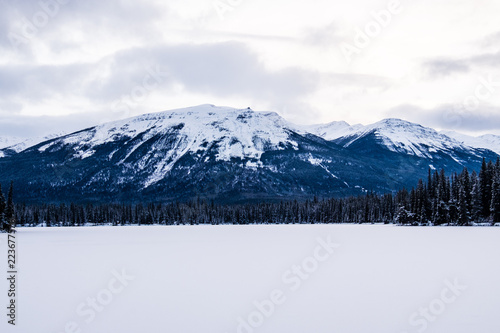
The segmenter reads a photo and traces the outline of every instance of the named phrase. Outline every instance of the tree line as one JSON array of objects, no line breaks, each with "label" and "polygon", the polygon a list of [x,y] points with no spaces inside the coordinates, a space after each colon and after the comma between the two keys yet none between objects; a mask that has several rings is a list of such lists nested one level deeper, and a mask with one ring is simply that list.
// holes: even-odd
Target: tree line
[{"label": "tree line", "polygon": [[136,204],[77,204],[73,203],[26,205],[12,203],[12,183],[6,204],[0,188],[0,217],[4,215],[4,225],[12,227],[17,223],[23,226],[80,226],[88,224],[97,225],[145,225],[158,224],[162,225],[209,224],[283,224],[302,223],[306,224],[321,223],[360,223],[371,222],[394,223],[409,225],[470,225],[474,223],[491,223],[500,222],[500,161],[486,163],[484,159],[479,174],[474,171],[470,173],[465,167],[462,172],[447,176],[444,170],[438,171],[429,169],[427,181],[420,179],[417,186],[408,191],[404,188],[397,192],[380,195],[372,193],[356,197],[320,199],[284,201],[277,203],[253,203],[234,205],[223,205],[199,198],[188,202]]},{"label": "tree line", "polygon": [[427,182],[419,181],[417,187],[412,189],[409,193],[403,189],[397,194],[404,197],[399,204],[395,218],[396,222],[404,224],[429,224],[440,225],[444,224],[463,225],[468,225],[474,222],[493,223],[500,222],[500,162],[498,158],[495,164],[491,161],[487,164],[484,158],[479,175],[474,171],[470,174],[466,167],[460,174],[454,173],[450,178],[446,176],[444,170],[432,174],[429,169]]},{"label": "tree line", "polygon": [[13,182],[11,182],[10,187],[8,193],[7,201],[6,201],[2,191],[1,184],[0,185],[0,231],[5,231],[10,232],[14,228],[16,224],[16,220],[15,207],[13,200]]}]

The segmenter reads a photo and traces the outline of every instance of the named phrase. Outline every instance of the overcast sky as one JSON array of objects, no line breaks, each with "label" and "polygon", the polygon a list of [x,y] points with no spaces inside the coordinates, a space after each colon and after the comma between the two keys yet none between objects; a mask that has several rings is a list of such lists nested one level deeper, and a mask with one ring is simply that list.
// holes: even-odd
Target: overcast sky
[{"label": "overcast sky", "polygon": [[138,0],[0,0],[0,135],[27,136],[74,130],[111,120],[147,113],[208,103],[218,105],[276,111],[288,120],[298,123],[322,123],[338,120],[366,124],[390,117],[402,118],[436,128],[461,131],[471,134],[500,133],[500,1],[496,0],[389,0],[312,1],[292,0]]}]

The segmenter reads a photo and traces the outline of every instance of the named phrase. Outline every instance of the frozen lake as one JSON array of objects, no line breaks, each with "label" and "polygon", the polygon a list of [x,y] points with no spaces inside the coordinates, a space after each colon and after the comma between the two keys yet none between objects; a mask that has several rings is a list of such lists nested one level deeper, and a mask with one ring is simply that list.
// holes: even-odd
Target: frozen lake
[{"label": "frozen lake", "polygon": [[[500,228],[406,227],[370,225],[263,225],[259,226],[182,226],[54,228],[20,228],[16,234],[18,262],[16,327],[7,324],[8,281],[5,277],[0,284],[0,299],[3,311],[0,332],[45,333],[80,332],[105,333],[115,332],[182,333],[297,333],[438,332],[445,333],[500,333],[499,311],[500,307]],[[0,268],[3,276],[7,276],[7,234],[0,234]]]}]

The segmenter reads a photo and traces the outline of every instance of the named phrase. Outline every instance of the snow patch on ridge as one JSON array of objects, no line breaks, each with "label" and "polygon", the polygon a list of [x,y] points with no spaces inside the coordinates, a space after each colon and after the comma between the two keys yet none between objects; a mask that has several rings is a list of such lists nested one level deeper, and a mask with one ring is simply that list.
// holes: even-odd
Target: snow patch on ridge
[{"label": "snow patch on ridge", "polygon": [[[334,174],[323,164],[324,160],[313,157],[312,154],[309,154],[308,161],[310,163],[313,165],[318,166],[325,170],[331,177],[335,179],[340,180],[340,178]],[[351,187],[350,186],[347,182],[343,181],[343,182],[347,187]]]}]

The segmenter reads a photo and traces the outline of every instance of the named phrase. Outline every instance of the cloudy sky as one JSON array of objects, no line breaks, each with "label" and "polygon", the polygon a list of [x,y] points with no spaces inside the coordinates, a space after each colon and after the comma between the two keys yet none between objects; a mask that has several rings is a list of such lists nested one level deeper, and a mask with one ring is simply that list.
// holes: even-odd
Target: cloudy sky
[{"label": "cloudy sky", "polygon": [[313,0],[185,0],[181,1],[165,0],[0,0],[0,135],[28,136],[75,130],[107,121],[141,114],[208,103],[218,105],[276,111],[288,120],[298,123],[322,123],[338,120],[366,124],[390,117],[397,117],[441,129],[455,130],[471,134],[500,133],[500,0],[388,0]]}]

